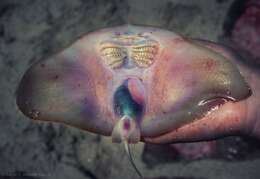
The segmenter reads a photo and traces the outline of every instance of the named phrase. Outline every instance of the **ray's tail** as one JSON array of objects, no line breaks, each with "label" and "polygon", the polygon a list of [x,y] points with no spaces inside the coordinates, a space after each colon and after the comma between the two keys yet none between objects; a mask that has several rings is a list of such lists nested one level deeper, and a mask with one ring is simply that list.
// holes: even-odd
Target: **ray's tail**
[{"label": "ray's tail", "polygon": [[124,144],[126,152],[128,156],[130,162],[138,175],[141,179],[143,179],[143,175],[141,173],[138,169],[134,162],[134,160],[133,160],[129,144],[127,141],[124,141]]},{"label": "ray's tail", "polygon": [[144,178],[143,177],[141,173],[136,166],[132,157],[131,151],[130,148],[129,143],[136,143],[140,141],[140,129],[135,120],[134,120],[128,116],[123,116],[117,123],[112,133],[112,141],[115,142],[119,143],[122,142],[124,143],[125,150],[128,156],[129,160],[133,167],[136,172],[140,178]]}]

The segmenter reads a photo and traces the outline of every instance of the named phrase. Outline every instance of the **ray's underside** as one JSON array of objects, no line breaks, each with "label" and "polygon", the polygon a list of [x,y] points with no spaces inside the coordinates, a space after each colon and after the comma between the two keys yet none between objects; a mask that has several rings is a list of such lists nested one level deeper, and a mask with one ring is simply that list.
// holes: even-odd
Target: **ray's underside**
[{"label": "ray's underside", "polygon": [[[250,94],[250,88],[234,64],[222,54],[214,50],[172,32],[152,27],[133,26],[129,25],[105,29],[101,31],[91,33],[83,37],[62,52],[32,65],[24,75],[17,91],[17,104],[20,110],[28,117],[39,120],[60,122],[103,135],[111,135],[113,130],[122,117],[122,108],[119,112],[114,110],[115,100],[118,105],[123,105],[117,100],[122,98],[117,90],[127,80],[132,81],[125,90],[130,91],[124,105],[123,114],[130,116],[139,130],[142,137],[148,137],[157,136],[168,132],[180,126],[205,115],[213,108],[230,100],[235,102],[247,98]],[[138,115],[134,114],[132,110],[137,110]],[[126,114],[129,109],[131,114]]]}]

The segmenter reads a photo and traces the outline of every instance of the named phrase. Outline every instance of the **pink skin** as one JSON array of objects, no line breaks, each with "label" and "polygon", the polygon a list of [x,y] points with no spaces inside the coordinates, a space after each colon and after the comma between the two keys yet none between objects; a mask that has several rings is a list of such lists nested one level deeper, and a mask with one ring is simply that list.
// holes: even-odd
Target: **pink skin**
[{"label": "pink skin", "polygon": [[138,104],[143,105],[145,102],[145,88],[144,90],[142,83],[141,85],[141,81],[137,79],[131,78],[128,82],[128,87],[131,94],[133,98]]},{"label": "pink skin", "polygon": [[[34,64],[26,73],[18,89],[17,104],[24,114],[33,119],[58,122],[64,123],[88,131],[104,135],[110,136],[119,119],[113,108],[113,95],[118,86],[128,79],[128,89],[134,101],[145,106],[140,120],[134,119],[133,127],[140,132],[131,134],[134,142],[141,133],[141,141],[153,143],[170,143],[209,140],[229,135],[238,135],[243,134],[247,135],[260,136],[259,107],[260,77],[257,71],[244,65],[238,61],[236,56],[228,49],[213,43],[187,39],[175,33],[151,27],[126,26],[98,30],[83,37],[71,46],[53,57]],[[120,45],[128,48],[132,40],[129,32],[142,39],[135,44],[140,45],[145,35],[151,38],[152,42],[156,41],[158,51],[151,65],[147,67],[138,67],[138,65],[132,65],[133,58],[129,56],[126,67],[112,69],[109,65],[104,65],[104,59],[101,58],[100,45],[103,41],[110,41],[112,36],[120,40]],[[205,115],[195,113],[200,109],[194,108],[194,114],[197,118],[191,119],[188,114],[190,109],[197,106],[199,100],[206,100],[212,97],[225,97],[229,92],[235,101],[227,102],[216,110],[209,112]],[[251,97],[248,88],[243,81],[243,77],[253,91]],[[122,39],[119,34],[125,34]],[[216,100],[211,105],[220,101]],[[240,77],[239,70],[242,76]]]},{"label": "pink skin", "polygon": [[248,98],[244,100],[234,103],[232,102],[228,102],[223,105],[217,110],[212,112],[208,115],[203,118],[177,128],[166,134],[152,138],[146,138],[142,139],[146,142],[157,143],[168,143],[187,142],[209,140],[215,139],[221,137],[232,135],[248,135],[260,138],[260,114],[259,110],[260,104],[259,100],[260,98],[260,73],[255,69],[251,68],[235,58],[234,54],[230,50],[210,42],[198,41],[203,45],[220,53],[225,56],[238,66],[239,70],[245,78],[252,90],[252,95]]},{"label": "pink skin", "polygon": [[213,43],[201,42],[201,44],[215,51],[220,53],[229,59],[235,64],[237,64],[237,66],[244,77],[249,84],[253,93],[248,99],[240,101],[235,103],[229,102],[220,107],[217,111],[213,111],[210,115],[205,116],[205,117],[176,129],[164,135],[153,138],[146,138],[143,140],[147,142],[158,143],[165,143],[194,141],[209,140],[224,136],[231,135],[238,135],[242,134],[251,135],[256,137],[260,137],[260,114],[259,110],[260,105],[258,100],[260,96],[260,74],[257,70],[245,65],[235,57],[235,54],[232,54],[231,49],[226,49]]}]

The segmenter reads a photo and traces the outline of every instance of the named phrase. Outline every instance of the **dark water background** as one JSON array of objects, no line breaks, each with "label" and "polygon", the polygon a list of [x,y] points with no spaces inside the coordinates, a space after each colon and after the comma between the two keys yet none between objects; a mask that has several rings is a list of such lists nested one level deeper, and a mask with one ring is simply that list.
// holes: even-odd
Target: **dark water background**
[{"label": "dark water background", "polygon": [[[235,21],[241,13],[246,1],[234,0],[132,0],[125,1],[118,0],[0,0],[0,178],[21,178],[36,179],[40,178],[61,179],[133,179],[138,177],[130,164],[122,146],[111,143],[111,139],[102,137],[59,124],[54,124],[39,122],[34,122],[28,119],[19,112],[15,103],[15,93],[17,85],[23,74],[32,62],[47,57],[52,54],[63,49],[85,33],[104,27],[120,25],[126,23],[151,25],[175,31],[187,36],[215,41],[222,41],[230,36]],[[260,179],[260,163],[258,142],[251,139],[229,138],[217,143],[219,147],[217,153],[210,157],[202,158],[198,160],[188,160],[178,155],[170,146],[152,146],[141,144],[132,147],[135,158],[136,164],[143,174],[147,177],[177,179]]]}]

